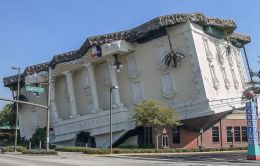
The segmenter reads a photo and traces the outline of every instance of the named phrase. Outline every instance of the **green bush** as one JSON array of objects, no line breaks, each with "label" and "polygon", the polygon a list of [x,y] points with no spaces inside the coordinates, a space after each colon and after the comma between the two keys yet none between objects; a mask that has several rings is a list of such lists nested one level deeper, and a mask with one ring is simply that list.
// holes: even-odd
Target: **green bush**
[{"label": "green bush", "polygon": [[[152,148],[148,149],[134,148],[113,148],[113,152],[114,154],[133,153],[171,153],[198,152],[220,151],[241,150],[245,150],[248,148],[244,147],[224,147],[220,148],[194,148],[190,149],[186,148],[177,148],[173,149],[169,148],[165,149],[157,149],[159,150]],[[56,151],[75,152],[82,152],[86,154],[108,154],[110,153],[110,149],[108,148],[94,148],[76,147],[56,147],[55,149]]]},{"label": "green bush", "polygon": [[[1,153],[10,152],[14,152],[14,146],[5,146],[7,147],[3,147],[1,151],[3,152]],[[19,152],[23,152],[27,150],[26,147],[21,146],[17,146],[17,151]]]},{"label": "green bush", "polygon": [[40,155],[57,155],[57,152],[54,150],[48,150],[50,151],[42,150],[26,150],[21,153],[25,154],[29,154]]},{"label": "green bush", "polygon": [[32,140],[32,146],[35,147],[39,146],[39,142],[42,141],[42,145],[43,149],[45,146],[45,142],[44,139],[45,141],[46,131],[42,128],[37,128],[35,132],[32,136],[31,142]]},{"label": "green bush", "polygon": [[119,148],[130,149],[134,149],[135,148],[136,149],[140,147],[137,145],[132,145],[122,144],[117,147]]},{"label": "green bush", "polygon": [[84,152],[88,150],[90,148],[83,147],[79,147],[65,146],[64,147],[60,146],[56,146],[55,149],[56,151],[69,152]]},{"label": "green bush", "polygon": [[110,153],[110,149],[106,148],[90,148],[88,149],[82,153],[89,154],[109,154]]},{"label": "green bush", "polygon": [[138,148],[147,149],[151,149],[155,148],[154,144],[145,144],[147,145],[142,145]]}]

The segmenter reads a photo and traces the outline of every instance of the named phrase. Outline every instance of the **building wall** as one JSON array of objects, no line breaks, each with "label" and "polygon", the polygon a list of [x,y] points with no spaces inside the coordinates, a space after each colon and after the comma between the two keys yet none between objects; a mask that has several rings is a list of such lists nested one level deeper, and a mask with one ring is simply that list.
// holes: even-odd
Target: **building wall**
[{"label": "building wall", "polygon": [[[227,132],[226,128],[229,127],[246,127],[247,125],[245,115],[246,114],[242,112],[240,113],[234,113],[224,118],[205,131],[204,132],[202,136],[202,147],[212,148],[219,147],[230,147],[232,144],[232,142],[227,142]],[[172,148],[197,148],[201,146],[201,136],[198,130],[197,132],[187,130],[182,128],[180,130],[180,144],[174,144],[173,141],[173,130],[170,126],[165,129],[167,130],[167,134],[169,138],[169,147]],[[212,137],[212,127],[214,126],[215,128],[215,126],[219,127],[219,142],[213,142]],[[241,136],[241,142],[235,142],[234,140],[233,145],[235,146],[242,147],[247,146],[247,142],[243,142],[242,139],[242,134]],[[162,140],[160,135],[159,140],[159,145],[161,149],[162,147]],[[221,142],[222,139],[222,144]]]},{"label": "building wall", "polygon": [[[195,45],[201,71],[203,81],[203,85],[205,86],[206,95],[209,100],[219,100],[227,98],[241,98],[241,93],[244,89],[245,76],[245,72],[240,51],[238,48],[231,46],[231,53],[232,54],[228,55],[226,50],[227,44],[225,40],[215,38],[204,33],[203,28],[196,24],[192,23],[192,33]],[[233,64],[234,73],[232,75],[231,68],[231,61]],[[223,68],[225,68],[226,76],[223,76]],[[223,65],[221,65],[220,58],[223,57]],[[241,68],[242,72],[238,69]],[[219,47],[219,53],[217,52]],[[239,67],[239,63],[241,66]],[[230,84],[229,86],[226,84]],[[236,80],[236,82],[233,81]]]},{"label": "building wall", "polygon": [[[242,85],[243,80],[238,73],[238,64],[234,65],[234,72],[238,81],[238,85],[237,89],[231,78],[233,78],[226,57],[224,64],[227,71],[227,76],[230,80],[231,85],[229,90],[226,89],[220,66],[216,58],[216,48],[214,44],[217,41],[223,44],[225,42],[216,39],[205,34],[199,25],[188,22],[183,24],[179,24],[168,28],[170,40],[175,51],[180,52],[185,55],[181,64],[176,68],[171,67],[165,68],[158,59],[158,52],[165,52],[169,51],[169,42],[166,36],[157,38],[142,44],[132,43],[134,50],[119,55],[119,60],[124,66],[120,72],[116,73],[119,89],[120,99],[122,104],[116,111],[120,119],[113,119],[117,124],[112,128],[117,128],[117,132],[123,132],[124,130],[131,129],[130,124],[134,120],[130,118],[132,114],[131,110],[138,104],[144,100],[153,99],[160,101],[172,108],[176,109],[182,120],[227,111],[233,109],[229,106],[241,107],[244,106],[231,98],[236,98],[241,97]],[[109,101],[109,89],[111,85],[109,69],[104,67],[113,58],[112,54],[105,57],[92,57],[89,50],[83,58],[75,61],[57,65],[52,76],[56,79],[55,88],[55,95],[58,114],[61,120],[53,124],[55,136],[59,137],[59,141],[73,139],[82,130],[87,130],[99,140],[103,140],[108,139],[107,131],[108,123],[102,123],[108,119]],[[97,94],[99,102],[99,109],[92,113],[91,110],[92,97],[87,92],[83,80],[86,70],[84,65],[91,62],[94,67],[94,72],[97,89]],[[73,91],[75,95],[75,101],[77,116],[71,118],[70,98],[64,72],[69,71],[72,73]],[[193,147],[197,142],[197,133],[182,130],[183,137],[187,139],[182,145],[175,146]],[[215,66],[215,74],[213,77],[209,64],[203,39],[207,39],[208,44],[214,60],[211,65]],[[135,57],[136,69],[133,74],[130,72],[129,59],[132,54]],[[29,108],[25,108],[22,117],[26,118],[30,117],[29,112],[33,109]],[[170,92],[165,90],[165,84],[173,87]],[[37,108],[37,117],[33,118],[34,120],[42,117]],[[214,79],[217,79],[220,87],[216,88]],[[86,127],[81,127],[85,124],[90,124],[94,128]],[[24,128],[30,126],[23,119]],[[216,104],[214,100],[221,102]],[[213,107],[214,103],[218,106]],[[97,143],[98,146],[103,143]],[[34,101],[33,97],[30,101]],[[128,117],[120,117],[122,115]],[[137,93],[140,96],[136,97]],[[40,122],[38,124],[45,124]]]},{"label": "building wall", "polygon": [[[117,75],[119,90],[121,101],[130,111],[139,103],[144,100],[153,99],[161,101],[176,109],[180,114],[181,119],[197,117],[214,113],[216,110],[208,109],[208,104],[207,99],[212,100],[220,100],[230,98],[237,98],[241,96],[242,86],[242,82],[239,76],[237,66],[235,66],[235,74],[240,82],[238,89],[231,85],[230,90],[226,90],[219,63],[217,61],[216,49],[214,42],[218,42],[222,43],[225,42],[209,36],[204,33],[199,25],[187,22],[189,23],[181,24],[169,28],[170,39],[175,50],[184,54],[186,58],[183,58],[182,64],[175,68],[170,67],[166,68],[159,64],[156,52],[157,46],[164,46],[166,53],[169,49],[169,42],[166,36],[157,38],[142,44],[134,44],[135,51],[134,54],[138,73],[134,77],[129,75],[128,57],[133,53],[118,56],[124,67]],[[106,57],[101,57],[99,61],[93,61],[98,96],[100,108],[104,110],[109,109],[109,92],[110,82],[104,82],[104,72],[109,73],[108,69],[104,67],[107,62]],[[77,112],[83,115],[91,99],[87,99],[83,94],[82,83],[79,72],[80,64],[74,65],[65,64],[61,68],[62,64],[56,69],[61,72],[67,69],[78,69],[73,73],[74,83],[74,90],[76,98]],[[56,98],[59,112],[63,112],[60,115],[64,118],[69,115],[68,104],[65,100],[62,90],[64,86],[64,80],[57,82],[57,94]],[[213,82],[203,40],[207,39],[209,45],[209,49],[212,53],[215,59],[213,63],[215,67],[215,72],[219,82],[219,88],[216,90]],[[165,94],[162,89],[162,78],[165,74],[169,74],[175,91],[169,94]],[[140,90],[143,94],[143,97],[139,99],[134,99],[134,92],[133,87],[136,82],[139,82],[141,86]],[[227,59],[225,59],[225,64],[228,78],[232,78],[228,65]],[[239,107],[238,101],[227,101],[228,105]],[[227,106],[216,111],[220,112],[232,109]],[[84,59],[90,59],[88,53]],[[82,61],[83,65],[86,62]]]},{"label": "building wall", "polygon": [[[37,128],[44,128],[46,125],[47,110],[45,109],[29,105],[22,104],[19,111],[19,125],[21,137],[27,139],[31,138]],[[42,104],[46,105],[46,97],[47,99],[46,93],[39,94],[39,96],[38,96],[31,92],[26,92],[24,88],[21,89],[21,94],[25,95],[28,101],[38,104]],[[45,87],[45,93],[47,89]]]}]

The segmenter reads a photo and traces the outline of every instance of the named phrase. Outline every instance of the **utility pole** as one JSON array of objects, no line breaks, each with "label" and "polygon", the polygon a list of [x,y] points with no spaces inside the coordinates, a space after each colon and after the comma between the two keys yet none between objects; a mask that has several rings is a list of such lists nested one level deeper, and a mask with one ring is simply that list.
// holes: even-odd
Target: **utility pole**
[{"label": "utility pole", "polygon": [[[16,106],[16,111],[15,126],[15,133],[14,148],[15,153],[17,150],[17,145],[18,133],[17,129],[18,131],[18,120],[19,108],[19,104],[17,101]],[[18,77],[17,88],[17,92],[16,96],[17,94],[17,99],[15,99],[19,101],[20,97],[20,67],[12,67],[12,69],[17,70],[18,70]]]},{"label": "utility pole", "polygon": [[47,105],[47,111],[46,126],[46,149],[48,152],[49,148],[49,141],[50,141],[49,137],[50,133],[49,135],[50,121],[50,100],[51,86],[50,87],[51,81],[51,67],[49,67],[48,76],[48,90]]}]

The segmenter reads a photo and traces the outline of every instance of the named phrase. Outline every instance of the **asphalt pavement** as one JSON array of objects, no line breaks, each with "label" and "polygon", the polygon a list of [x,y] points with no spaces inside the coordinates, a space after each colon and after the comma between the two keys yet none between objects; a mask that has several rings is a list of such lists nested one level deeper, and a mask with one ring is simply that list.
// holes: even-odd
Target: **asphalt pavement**
[{"label": "asphalt pavement", "polygon": [[160,154],[124,155],[101,156],[91,155],[87,155],[79,153],[60,153],[56,156],[48,156],[30,155],[8,154],[0,154],[0,166],[138,166],[136,165],[145,166],[160,166],[164,165],[191,166],[204,166],[219,165],[223,166],[228,165],[236,165],[251,166],[260,165],[260,161],[250,161],[246,160],[246,152],[219,152],[217,153],[201,153],[167,154]]}]

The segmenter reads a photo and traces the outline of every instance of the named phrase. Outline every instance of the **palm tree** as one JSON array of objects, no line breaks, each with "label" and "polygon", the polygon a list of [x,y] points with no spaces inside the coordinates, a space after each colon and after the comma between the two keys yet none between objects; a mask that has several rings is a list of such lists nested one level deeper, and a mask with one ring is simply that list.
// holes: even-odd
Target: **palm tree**
[{"label": "palm tree", "polygon": [[176,51],[173,49],[169,34],[169,31],[166,27],[165,31],[166,29],[167,36],[169,43],[170,47],[170,51],[166,53],[165,57],[163,58],[163,62],[166,67],[167,67],[171,66],[176,68],[178,64],[181,64],[182,57],[183,58],[185,57],[184,54],[180,53],[181,52]]}]

